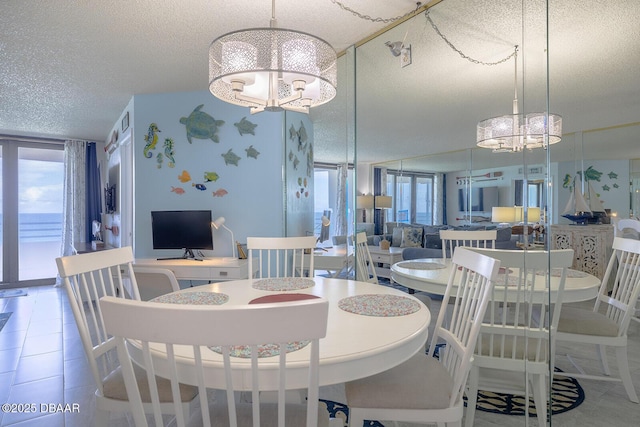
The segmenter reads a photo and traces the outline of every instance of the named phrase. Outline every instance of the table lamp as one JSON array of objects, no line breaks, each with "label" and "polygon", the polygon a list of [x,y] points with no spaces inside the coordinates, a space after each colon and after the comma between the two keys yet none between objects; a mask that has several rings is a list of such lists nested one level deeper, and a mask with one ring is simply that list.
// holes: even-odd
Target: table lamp
[{"label": "table lamp", "polygon": [[327,240],[329,239],[329,234],[330,220],[328,216],[326,215],[322,215],[321,220],[321,230],[318,238],[317,239],[316,243],[322,243]]},{"label": "table lamp", "polygon": [[[527,211],[527,223],[534,223],[540,220],[541,211],[539,207],[529,207]],[[515,206],[515,217],[514,222],[524,222],[524,206]]]},{"label": "table lamp", "polygon": [[508,227],[511,223],[515,222],[516,211],[516,207],[492,207],[492,222],[497,222],[501,228]]},{"label": "table lamp", "polygon": [[363,223],[366,223],[366,213],[367,209],[371,209],[374,208],[374,196],[370,194],[366,195],[357,196],[356,201],[356,209],[363,209],[363,215],[362,219]]},{"label": "table lamp", "polygon": [[225,229],[231,234],[232,248],[232,254],[235,260],[236,258],[237,260],[237,251],[236,244],[233,233],[228,227],[224,225],[225,221],[225,217],[219,217],[213,221],[212,225],[217,231],[221,227]]}]

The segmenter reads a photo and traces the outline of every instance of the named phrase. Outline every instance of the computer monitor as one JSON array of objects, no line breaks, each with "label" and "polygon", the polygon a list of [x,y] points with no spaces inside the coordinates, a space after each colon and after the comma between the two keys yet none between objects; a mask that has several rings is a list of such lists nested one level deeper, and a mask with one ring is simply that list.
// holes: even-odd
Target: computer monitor
[{"label": "computer monitor", "polygon": [[151,211],[153,248],[161,250],[168,249],[184,249],[183,257],[167,258],[163,259],[196,258],[194,254],[193,250],[213,250],[213,241],[211,225],[212,223],[212,214],[210,210],[180,210],[176,211]]}]

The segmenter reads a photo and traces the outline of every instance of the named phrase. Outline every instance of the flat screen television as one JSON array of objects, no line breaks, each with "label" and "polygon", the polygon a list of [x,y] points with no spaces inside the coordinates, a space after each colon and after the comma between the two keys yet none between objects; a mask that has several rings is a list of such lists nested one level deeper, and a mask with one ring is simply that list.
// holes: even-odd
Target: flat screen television
[{"label": "flat screen television", "polygon": [[161,258],[164,259],[196,258],[193,250],[213,250],[213,242],[211,226],[212,222],[212,215],[210,210],[179,210],[177,211],[151,211],[153,248],[161,250],[168,249],[182,249],[184,252],[182,257],[168,258]]},{"label": "flat screen television", "polygon": [[470,193],[464,188],[459,189],[458,196],[459,210],[462,211],[483,212],[491,212],[493,207],[499,206],[499,202],[498,198],[499,194],[498,187],[472,187]]}]

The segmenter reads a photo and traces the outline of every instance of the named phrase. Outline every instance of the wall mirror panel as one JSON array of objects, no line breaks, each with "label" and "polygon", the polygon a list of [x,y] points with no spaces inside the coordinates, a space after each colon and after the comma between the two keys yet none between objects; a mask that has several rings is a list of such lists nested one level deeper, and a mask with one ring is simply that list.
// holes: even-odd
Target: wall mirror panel
[{"label": "wall mirror panel", "polygon": [[[579,26],[580,11],[561,10],[566,6],[542,1],[504,3],[475,0],[451,0],[429,4],[432,23],[425,18],[424,10],[347,51],[350,67],[349,80],[339,80],[339,96],[348,84],[351,98],[322,107],[323,115],[315,121],[318,145],[316,156],[319,162],[353,162],[354,177],[349,181],[350,191],[345,211],[352,232],[371,228],[373,234],[389,236],[389,225],[407,223],[431,225],[466,226],[539,225],[532,237],[524,226],[525,237],[516,237],[525,263],[531,250],[552,247],[551,226],[569,226],[572,222],[563,216],[579,175],[580,187],[593,185],[604,207],[620,217],[638,214],[640,166],[629,159],[640,159],[640,124],[632,111],[620,111],[613,106],[600,110],[600,97],[586,97],[585,88],[595,86],[590,73],[575,74],[576,62],[592,54],[604,59],[610,49],[599,42],[610,39],[611,29],[593,29],[582,36],[594,38],[585,52],[570,43],[575,37],[555,37],[549,41],[547,24],[556,32]],[[468,61],[445,43],[433,29],[433,24],[454,41],[456,46],[470,56],[479,52],[485,61],[498,61],[509,56],[515,43],[519,45],[517,89],[520,111],[552,111],[564,116],[562,141],[545,149],[500,153],[476,147],[476,124],[489,117],[510,113],[514,90],[514,68],[511,60],[490,67]],[[402,40],[412,45],[412,62],[404,67],[390,53],[384,42]],[[493,207],[523,207],[521,216],[510,221],[493,221]],[[365,207],[358,206],[358,195],[373,196],[374,203]],[[615,7],[603,10],[602,21],[612,22]],[[386,196],[385,206],[376,209],[375,196]],[[515,425],[530,423],[528,417],[508,419]],[[532,368],[523,361],[522,372]],[[546,300],[551,305],[551,293]]]}]

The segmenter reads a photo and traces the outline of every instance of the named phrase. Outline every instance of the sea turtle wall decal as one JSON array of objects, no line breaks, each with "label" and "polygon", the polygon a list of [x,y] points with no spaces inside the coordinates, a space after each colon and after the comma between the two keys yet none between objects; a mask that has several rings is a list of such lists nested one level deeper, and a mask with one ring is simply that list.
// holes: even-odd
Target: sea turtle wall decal
[{"label": "sea turtle wall decal", "polygon": [[257,124],[255,124],[246,119],[246,117],[244,117],[239,121],[241,122],[234,123],[234,125],[238,130],[240,135],[247,134],[255,135],[255,127],[257,127]]},{"label": "sea turtle wall decal", "polygon": [[180,123],[185,125],[186,129],[188,143],[192,143],[192,138],[203,139],[210,139],[214,142],[219,143],[219,138],[217,132],[219,127],[226,123],[222,120],[216,120],[211,116],[201,110],[204,104],[197,106],[189,116],[180,118]]},{"label": "sea turtle wall decal", "polygon": [[235,154],[232,150],[233,149],[229,149],[225,154],[221,154],[221,155],[224,159],[225,164],[228,165],[233,165],[238,166],[238,162],[241,158]]},{"label": "sea turtle wall decal", "polygon": [[251,145],[250,146],[250,147],[245,149],[246,154],[247,158],[252,158],[257,159],[260,152]]}]

